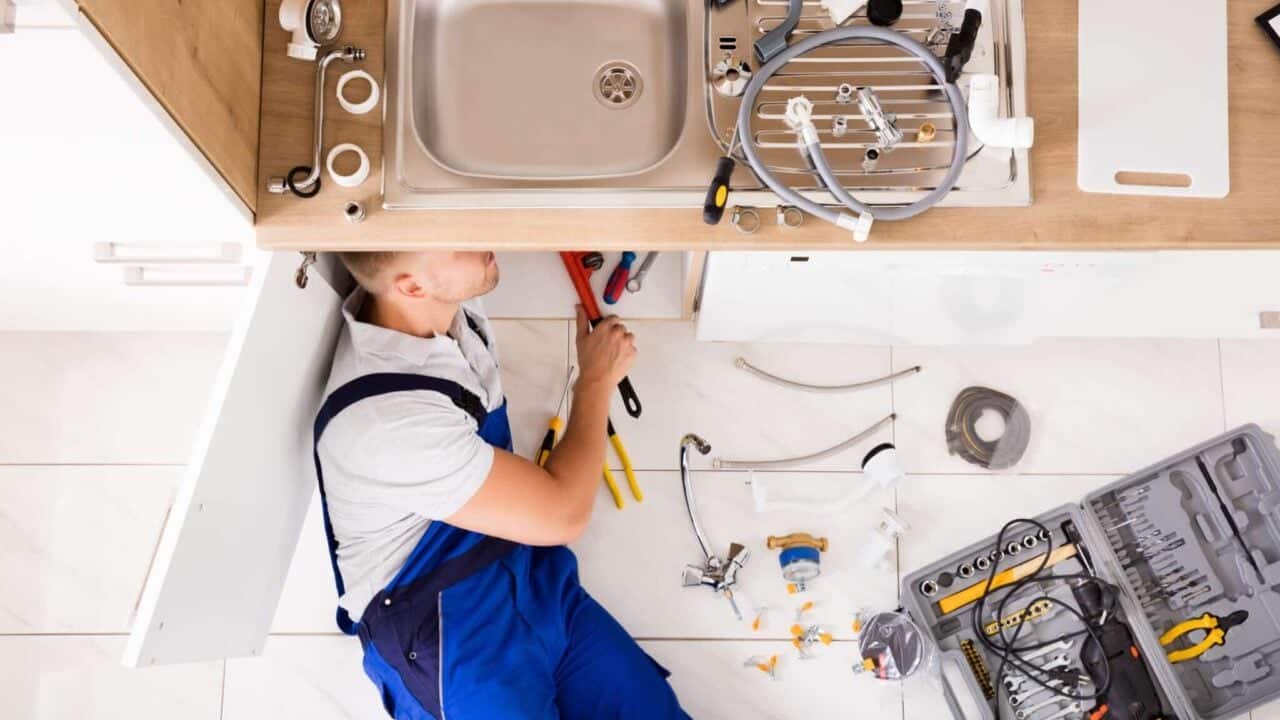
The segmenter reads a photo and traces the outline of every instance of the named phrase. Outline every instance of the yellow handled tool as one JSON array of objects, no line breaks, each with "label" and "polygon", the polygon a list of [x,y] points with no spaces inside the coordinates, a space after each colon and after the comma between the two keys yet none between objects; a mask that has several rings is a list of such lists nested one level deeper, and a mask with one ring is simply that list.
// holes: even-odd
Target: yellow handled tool
[{"label": "yellow handled tool", "polygon": [[[607,431],[610,442],[621,463],[631,492],[637,502],[643,502],[643,494],[639,487],[637,479],[627,451],[610,418],[607,425]],[[613,475],[606,461],[603,473],[605,482],[617,508],[622,509],[625,505]]]},{"label": "yellow handled tool", "polygon": [[983,580],[945,597],[938,601],[938,607],[945,616],[982,598],[989,592],[1012,584],[1034,573],[1042,567],[1047,568],[1077,555],[1077,550],[1075,544],[1059,546],[1047,557],[1043,554],[1000,572],[991,579],[988,587],[988,580]]},{"label": "yellow handled tool", "polygon": [[560,415],[565,404],[575,368],[571,365],[567,374],[565,386],[558,406],[555,415],[550,419],[547,432],[545,433],[539,448],[535,456],[535,463],[540,467],[544,467],[554,447],[558,434],[563,431],[564,425]]},{"label": "yellow handled tool", "polygon": [[1199,617],[1181,622],[1163,634],[1160,638],[1161,645],[1167,647],[1182,637],[1193,631],[1204,631],[1205,637],[1187,649],[1168,651],[1168,658],[1171,663],[1177,663],[1198,658],[1213,647],[1225,644],[1227,632],[1234,627],[1240,625],[1248,619],[1248,611],[1238,610],[1225,617],[1219,617],[1207,612]]},{"label": "yellow handled tool", "polygon": [[544,467],[555,444],[557,436],[563,429],[563,422],[559,416],[555,416],[550,420],[547,432],[545,434],[536,456],[536,464],[540,467]]}]

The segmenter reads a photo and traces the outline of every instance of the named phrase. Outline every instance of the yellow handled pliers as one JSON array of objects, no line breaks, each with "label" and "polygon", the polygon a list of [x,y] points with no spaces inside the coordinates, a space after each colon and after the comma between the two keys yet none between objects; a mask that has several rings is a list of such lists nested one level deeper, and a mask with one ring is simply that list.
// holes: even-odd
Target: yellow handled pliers
[{"label": "yellow handled pliers", "polygon": [[1167,647],[1180,638],[1193,631],[1204,631],[1205,635],[1199,642],[1188,648],[1168,652],[1168,658],[1171,663],[1177,663],[1198,658],[1211,648],[1225,644],[1227,632],[1231,629],[1244,623],[1248,618],[1248,611],[1238,610],[1225,617],[1219,617],[1207,612],[1200,617],[1181,622],[1163,634],[1160,638],[1161,645]]},{"label": "yellow handled pliers", "polygon": [[[610,442],[620,461],[632,494],[637,502],[643,502],[643,494],[640,489],[627,451],[610,418],[607,425],[607,431]],[[621,510],[624,506],[623,498],[606,460],[603,471],[604,480],[617,508]]]}]

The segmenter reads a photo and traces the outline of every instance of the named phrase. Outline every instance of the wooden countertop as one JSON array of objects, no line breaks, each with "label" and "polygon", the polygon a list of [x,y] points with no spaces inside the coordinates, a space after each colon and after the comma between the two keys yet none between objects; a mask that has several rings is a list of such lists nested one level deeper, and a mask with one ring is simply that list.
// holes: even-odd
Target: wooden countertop
[{"label": "wooden countertop", "polygon": [[[1031,162],[1034,201],[1031,208],[939,208],[909,221],[877,223],[866,249],[1045,249],[1060,250],[1234,248],[1280,248],[1280,110],[1280,52],[1252,21],[1275,0],[1229,0],[1231,193],[1224,201],[1085,194],[1076,186],[1077,84],[1077,4],[1066,0],[1027,0],[1029,110],[1039,125]],[[326,119],[325,150],[339,142],[356,142],[368,151],[374,167],[363,188],[345,189],[326,180],[318,197],[308,200],[266,193],[267,178],[310,161],[313,65],[285,57],[286,36],[276,21],[280,0],[267,0],[264,25],[263,88],[257,218],[258,242],[267,249],[317,250],[464,247],[533,250],[575,248],[653,250],[760,249],[852,249],[850,235],[812,219],[799,229],[787,230],[766,222],[755,235],[740,235],[727,220],[715,228],[703,225],[698,209],[384,211],[380,206],[382,124],[378,112],[352,117],[332,103]],[[360,66],[381,77],[386,0],[345,0],[343,42],[367,49],[368,57]],[[342,219],[342,207],[352,198],[364,203],[369,218],[353,226]],[[330,67],[329,98],[346,65]]]}]

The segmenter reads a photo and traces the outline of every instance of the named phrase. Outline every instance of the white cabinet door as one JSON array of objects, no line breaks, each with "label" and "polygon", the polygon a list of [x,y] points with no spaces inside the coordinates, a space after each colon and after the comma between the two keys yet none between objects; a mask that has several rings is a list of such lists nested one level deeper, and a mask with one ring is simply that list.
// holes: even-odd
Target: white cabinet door
[{"label": "white cabinet door", "polygon": [[275,254],[253,280],[249,302],[232,337],[212,393],[210,408],[165,528],[139,605],[124,661],[135,666],[258,655],[263,647],[316,483],[312,458],[312,422],[320,401],[341,323],[340,305],[347,278],[327,256],[311,270],[306,289],[299,289],[293,279],[302,255],[284,252]]}]

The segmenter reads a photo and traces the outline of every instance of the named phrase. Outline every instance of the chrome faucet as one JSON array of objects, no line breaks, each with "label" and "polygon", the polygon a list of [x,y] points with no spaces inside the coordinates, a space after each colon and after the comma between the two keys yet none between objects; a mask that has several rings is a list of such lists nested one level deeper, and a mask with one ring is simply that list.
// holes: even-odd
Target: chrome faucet
[{"label": "chrome faucet", "polygon": [[684,587],[706,586],[727,598],[738,620],[743,618],[735,600],[733,589],[736,584],[736,575],[750,556],[747,550],[741,543],[731,543],[726,557],[722,558],[714,554],[698,520],[692,486],[688,461],[688,451],[691,446],[697,449],[699,453],[705,455],[711,451],[711,445],[695,434],[686,434],[680,443],[680,470],[687,512],[696,538],[705,557],[702,565],[686,565],[683,574]]}]

